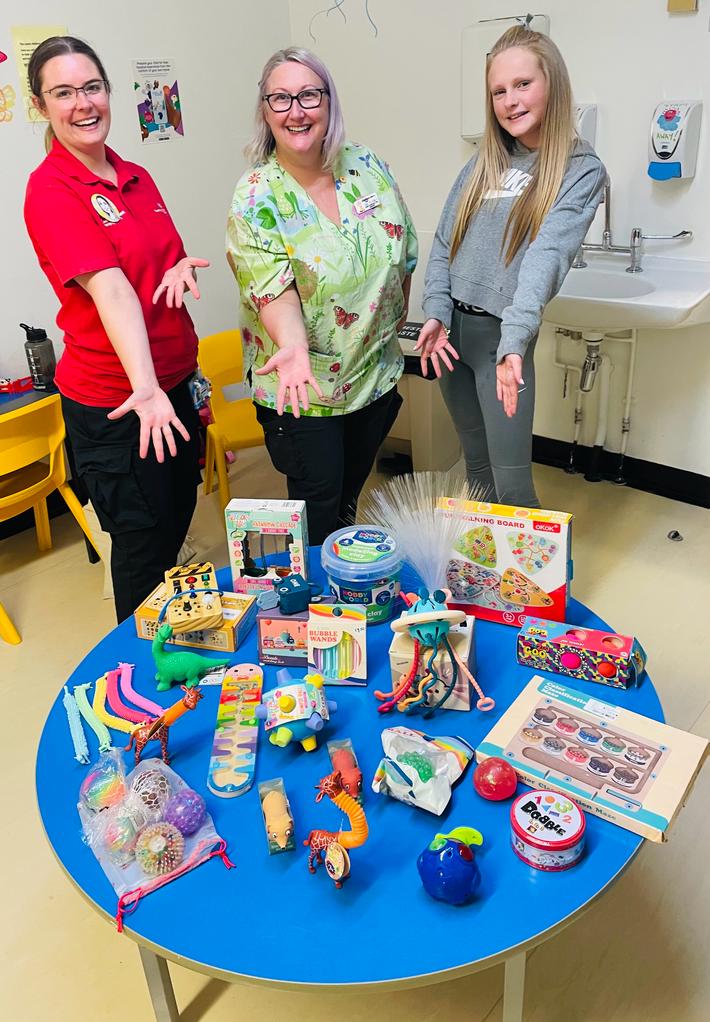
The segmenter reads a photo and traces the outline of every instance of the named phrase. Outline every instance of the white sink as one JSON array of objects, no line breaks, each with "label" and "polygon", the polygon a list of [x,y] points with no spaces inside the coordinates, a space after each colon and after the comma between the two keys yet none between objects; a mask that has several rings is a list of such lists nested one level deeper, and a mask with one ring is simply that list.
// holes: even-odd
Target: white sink
[{"label": "white sink", "polygon": [[710,322],[710,261],[644,255],[642,273],[626,274],[625,269],[629,262],[629,257],[592,253],[586,253],[587,268],[571,269],[559,293],[545,308],[543,317],[545,321],[565,327],[603,331],[627,329],[667,329]]}]

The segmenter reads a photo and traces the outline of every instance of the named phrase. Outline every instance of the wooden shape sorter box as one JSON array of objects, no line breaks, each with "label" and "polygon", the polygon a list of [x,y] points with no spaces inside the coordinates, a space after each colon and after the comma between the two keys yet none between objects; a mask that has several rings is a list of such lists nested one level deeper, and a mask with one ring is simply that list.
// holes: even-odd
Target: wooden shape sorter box
[{"label": "wooden shape sorter box", "polygon": [[709,741],[609,703],[535,675],[475,751],[479,762],[496,755],[509,761],[523,781],[535,787],[548,786],[569,795],[586,810],[642,836],[658,842],[668,839],[666,833],[689,793],[708,752]]}]

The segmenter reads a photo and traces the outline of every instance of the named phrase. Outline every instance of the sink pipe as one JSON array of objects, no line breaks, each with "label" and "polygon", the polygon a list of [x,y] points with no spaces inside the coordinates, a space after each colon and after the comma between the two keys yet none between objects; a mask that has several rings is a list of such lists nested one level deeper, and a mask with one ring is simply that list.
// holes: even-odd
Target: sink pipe
[{"label": "sink pipe", "polygon": [[[614,483],[625,485],[624,464],[631,423],[630,414],[636,356],[636,330],[629,330],[627,336],[610,335],[589,331],[583,332],[557,327],[553,365],[565,372],[563,396],[567,394],[567,380],[570,374],[578,374],[574,414],[574,431],[566,473],[576,473],[575,457],[582,425],[584,395],[592,390],[598,375],[600,380],[600,389],[595,440],[589,466],[585,476],[588,481],[598,481],[602,478],[599,469],[599,465],[606,441],[610,392],[610,379],[615,367],[609,355],[600,351],[602,341],[629,344],[630,348],[626,379],[619,458]],[[578,342],[586,341],[587,351],[583,366],[579,366],[563,361],[559,348],[559,336],[566,336]]]}]

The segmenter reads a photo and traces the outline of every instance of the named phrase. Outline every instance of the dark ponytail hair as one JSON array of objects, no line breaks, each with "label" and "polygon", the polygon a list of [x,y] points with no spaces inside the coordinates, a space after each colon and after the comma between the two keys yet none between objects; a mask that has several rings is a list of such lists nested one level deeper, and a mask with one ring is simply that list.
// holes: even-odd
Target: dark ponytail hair
[{"label": "dark ponytail hair", "polygon": [[[105,69],[100,59],[92,47],[81,39],[71,36],[53,36],[46,39],[35,49],[30,58],[27,70],[28,82],[31,93],[36,97],[41,108],[45,107],[42,95],[42,71],[45,64],[55,57],[68,54],[80,54],[85,56],[95,64],[100,76],[107,84],[110,93],[110,86]],[[52,127],[48,124],[45,133],[45,148],[49,153],[54,135]]]}]

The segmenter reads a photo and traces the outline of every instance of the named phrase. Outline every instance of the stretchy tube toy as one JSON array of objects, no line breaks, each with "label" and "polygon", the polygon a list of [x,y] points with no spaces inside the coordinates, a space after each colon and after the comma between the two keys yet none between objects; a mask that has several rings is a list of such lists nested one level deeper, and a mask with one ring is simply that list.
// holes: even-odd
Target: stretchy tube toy
[{"label": "stretchy tube toy", "polygon": [[133,709],[122,702],[118,688],[119,670],[117,669],[107,673],[106,677],[107,693],[107,697],[110,708],[118,715],[126,720],[135,724],[141,724],[147,721],[146,713]]},{"label": "stretchy tube toy", "polygon": [[107,752],[111,747],[111,736],[105,724],[101,722],[93,710],[88,700],[87,690],[90,688],[90,683],[85,683],[74,687],[74,695],[77,706],[82,716],[88,725],[94,732],[99,742],[99,752]]},{"label": "stretchy tube toy", "polygon": [[75,758],[78,762],[84,765],[89,765],[89,751],[88,746],[81,722],[81,716],[74,697],[69,691],[65,684],[63,703],[67,716],[68,724],[70,731],[74,748]]},{"label": "stretchy tube toy", "polygon": [[128,733],[132,732],[136,725],[120,717],[115,716],[111,714],[106,710],[105,706],[107,695],[107,675],[105,674],[97,679],[95,683],[95,690],[92,705],[93,710],[96,716],[102,723],[108,727]]},{"label": "stretchy tube toy", "polygon": [[126,663],[119,663],[118,668],[120,672],[119,686],[124,698],[146,712],[149,718],[156,718],[163,713],[163,707],[156,703],[146,698],[134,690],[132,683],[132,674],[134,665]]}]

